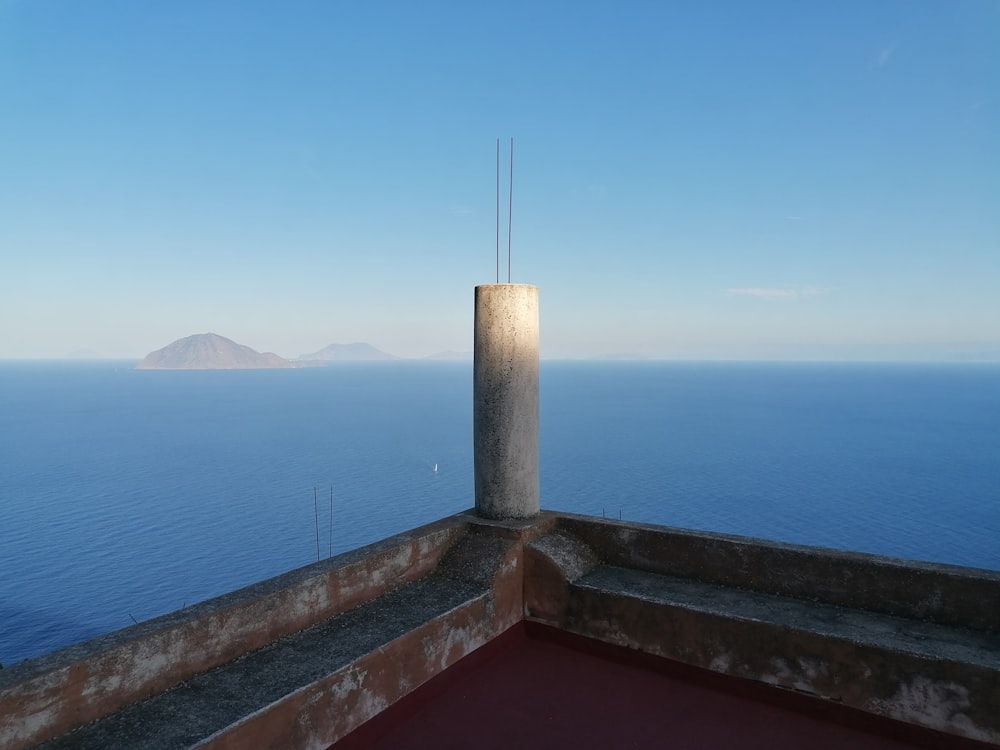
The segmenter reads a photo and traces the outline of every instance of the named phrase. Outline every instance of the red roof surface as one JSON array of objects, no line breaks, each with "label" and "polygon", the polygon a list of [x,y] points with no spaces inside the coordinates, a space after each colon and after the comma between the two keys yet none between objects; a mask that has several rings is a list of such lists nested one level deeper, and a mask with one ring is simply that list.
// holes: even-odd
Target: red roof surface
[{"label": "red roof surface", "polygon": [[723,748],[784,748],[884,750],[920,747],[975,748],[984,745],[905,725],[769,686],[719,675],[525,622],[468,657],[332,747],[338,750],[432,748],[525,748],[669,748],[673,750]]}]

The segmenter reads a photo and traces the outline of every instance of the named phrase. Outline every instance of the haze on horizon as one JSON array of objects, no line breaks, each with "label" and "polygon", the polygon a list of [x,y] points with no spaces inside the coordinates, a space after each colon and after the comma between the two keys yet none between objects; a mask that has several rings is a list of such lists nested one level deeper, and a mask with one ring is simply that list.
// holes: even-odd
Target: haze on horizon
[{"label": "haze on horizon", "polygon": [[80,4],[5,0],[0,10],[0,358],[57,358],[85,348],[106,357],[137,359],[184,336],[212,330],[257,350],[292,358],[336,342],[364,341],[404,358],[471,348],[473,286],[495,281],[495,141],[515,137],[512,279],[541,289],[543,357],[630,355],[675,359],[1000,360],[1000,4],[992,0],[878,0],[838,3],[765,2],[472,4],[199,2],[143,3],[103,0]]}]

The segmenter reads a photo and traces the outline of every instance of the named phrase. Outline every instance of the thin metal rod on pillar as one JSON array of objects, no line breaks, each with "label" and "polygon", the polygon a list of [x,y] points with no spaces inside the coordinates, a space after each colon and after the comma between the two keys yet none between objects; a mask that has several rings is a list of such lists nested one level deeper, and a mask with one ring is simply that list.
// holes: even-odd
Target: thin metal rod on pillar
[{"label": "thin metal rod on pillar", "polygon": [[499,284],[499,244],[500,232],[499,228],[500,216],[500,139],[498,136],[497,140],[496,163],[496,283]]},{"label": "thin metal rod on pillar", "polygon": [[510,143],[510,167],[509,190],[508,234],[508,284],[511,283],[511,238],[512,216],[512,203],[513,181],[513,164],[514,140],[511,136]]}]

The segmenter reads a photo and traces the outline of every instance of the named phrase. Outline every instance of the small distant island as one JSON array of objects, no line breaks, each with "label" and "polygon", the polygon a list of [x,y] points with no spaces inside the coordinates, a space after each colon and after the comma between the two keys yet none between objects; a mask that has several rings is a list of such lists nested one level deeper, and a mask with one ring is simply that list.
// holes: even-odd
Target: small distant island
[{"label": "small distant island", "polygon": [[289,360],[271,352],[261,353],[249,347],[214,333],[192,335],[175,341],[163,348],[149,353],[135,368],[143,370],[222,370],[245,369],[280,369],[323,366],[338,362],[358,362],[395,361],[401,358],[380,350],[367,343],[332,344],[312,354],[303,354],[298,360]]},{"label": "small distant island", "polygon": [[136,369],[145,370],[220,370],[243,369],[280,369],[300,367],[306,364],[285,359],[273,353],[261,353],[212,332],[185,337],[149,354],[137,365]]},{"label": "small distant island", "polygon": [[367,343],[358,342],[347,344],[333,343],[316,352],[300,355],[299,359],[306,361],[336,362],[353,361],[387,361],[401,359],[396,356],[382,351]]}]

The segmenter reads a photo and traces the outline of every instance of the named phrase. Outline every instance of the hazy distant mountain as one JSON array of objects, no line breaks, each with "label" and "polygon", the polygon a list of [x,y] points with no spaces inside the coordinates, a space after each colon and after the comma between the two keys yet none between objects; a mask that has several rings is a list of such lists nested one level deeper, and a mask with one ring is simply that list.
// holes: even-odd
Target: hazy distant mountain
[{"label": "hazy distant mountain", "polygon": [[380,361],[397,360],[399,357],[382,351],[367,343],[340,344],[333,343],[314,353],[300,355],[299,360],[315,360],[327,362],[342,361]]},{"label": "hazy distant mountain", "polygon": [[260,353],[248,347],[213,333],[192,335],[178,340],[161,349],[148,354],[138,365],[136,369],[205,370],[240,369],[266,369],[289,368],[300,366],[272,353]]},{"label": "hazy distant mountain", "polygon": [[472,361],[474,358],[474,353],[471,351],[457,351],[449,350],[428,355],[425,359],[429,360],[450,361]]}]

